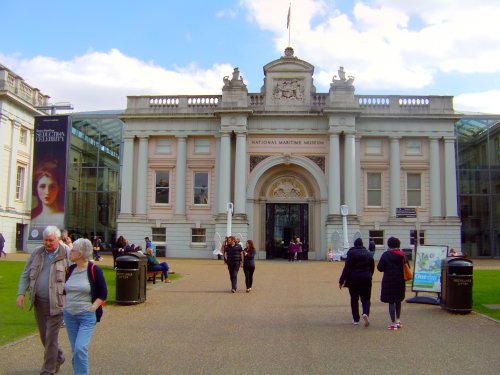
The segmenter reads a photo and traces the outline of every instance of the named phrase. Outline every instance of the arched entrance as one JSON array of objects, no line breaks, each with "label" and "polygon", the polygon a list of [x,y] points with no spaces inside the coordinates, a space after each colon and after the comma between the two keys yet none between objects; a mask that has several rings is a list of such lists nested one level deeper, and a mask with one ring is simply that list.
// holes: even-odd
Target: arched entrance
[{"label": "arched entrance", "polygon": [[289,242],[294,237],[300,237],[305,249],[309,250],[309,259],[316,259],[316,254],[319,255],[324,243],[321,229],[326,218],[327,212],[327,189],[323,171],[312,160],[305,157],[276,156],[268,158],[260,163],[251,173],[247,189],[247,196],[249,219],[249,238],[253,238],[255,243],[258,247],[260,259],[282,258],[286,256]]}]

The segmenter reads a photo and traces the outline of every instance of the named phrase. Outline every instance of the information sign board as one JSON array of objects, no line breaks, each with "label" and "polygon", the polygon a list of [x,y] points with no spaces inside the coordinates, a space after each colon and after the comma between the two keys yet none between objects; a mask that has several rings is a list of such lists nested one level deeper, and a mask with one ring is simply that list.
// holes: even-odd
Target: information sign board
[{"label": "information sign board", "polygon": [[448,250],[448,246],[423,245],[419,245],[416,250],[414,266],[414,273],[412,289],[413,291],[432,292],[441,293],[441,283],[440,279],[441,275],[441,266],[442,260],[447,258]]},{"label": "information sign board", "polygon": [[417,216],[416,212],[416,208],[412,207],[399,207],[401,208],[396,208],[396,218],[416,218]]}]

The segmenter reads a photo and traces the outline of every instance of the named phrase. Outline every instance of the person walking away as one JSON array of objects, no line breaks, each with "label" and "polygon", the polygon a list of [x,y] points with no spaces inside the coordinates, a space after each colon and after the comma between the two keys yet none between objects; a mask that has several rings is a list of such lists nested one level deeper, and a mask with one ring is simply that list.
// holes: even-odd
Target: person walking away
[{"label": "person walking away", "polygon": [[247,294],[251,291],[253,283],[253,276],[255,269],[255,260],[256,250],[252,240],[246,240],[246,246],[244,250],[244,258],[243,267],[245,276],[246,290]]},{"label": "person walking away", "polygon": [[25,292],[29,290],[30,311],[33,306],[41,341],[45,349],[43,366],[40,374],[52,374],[57,373],[60,367],[65,362],[65,357],[58,343],[59,330],[63,321],[63,306],[65,302],[64,287],[64,276],[69,265],[69,248],[58,241],[62,233],[56,226],[47,226],[43,232],[43,246],[38,247],[30,256],[20,277],[16,303],[19,308],[23,309],[25,304]]},{"label": "person walking away", "polygon": [[236,243],[236,240],[234,236],[229,236],[227,246],[224,247],[224,258],[226,261],[231,282],[231,292],[235,293],[237,289],[237,277],[239,269],[244,263],[244,259],[243,250],[240,245]]},{"label": "person walking away", "polygon": [[165,283],[169,283],[172,282],[168,279],[168,275],[169,267],[167,262],[159,262],[153,252],[151,248],[147,248],[146,250],[147,262],[147,270],[150,271],[161,271],[163,274]]},{"label": "person walking away", "polygon": [[99,261],[103,258],[100,255],[100,253],[102,242],[99,236],[95,235],[93,239],[93,258],[95,261]]},{"label": "person walking away", "polygon": [[296,258],[300,263],[303,258],[303,245],[298,236],[295,241],[295,242]]},{"label": "person walking away", "polygon": [[154,245],[150,239],[148,238],[150,237],[145,237],[146,246],[145,247],[146,249],[150,248],[152,249],[152,253],[156,258],[156,249]]},{"label": "person walking away", "polygon": [[372,240],[369,241],[369,246],[368,250],[369,250],[371,256],[374,257],[376,249],[376,245],[374,241]]},{"label": "person walking away", "polygon": [[404,254],[400,249],[400,240],[394,237],[390,237],[387,242],[388,248],[382,255],[377,266],[378,271],[383,272],[381,288],[381,301],[389,304],[389,312],[391,323],[388,327],[389,330],[396,330],[402,328],[402,324],[400,319],[401,313],[401,303],[405,297],[405,288],[406,288],[403,271]]},{"label": "person walking away", "polygon": [[338,283],[341,290],[347,281],[351,302],[352,321],[353,325],[358,325],[360,320],[359,307],[359,300],[361,300],[362,308],[362,316],[365,327],[369,327],[369,320],[371,300],[372,278],[375,267],[373,258],[367,249],[363,246],[363,242],[361,238],[357,238],[354,243],[354,247],[349,250],[345,265]]},{"label": "person walking away", "polygon": [[6,256],[7,255],[5,251],[4,252],[5,239],[2,233],[0,233],[0,259],[3,253],[5,258]]},{"label": "person walking away", "polygon": [[296,246],[295,242],[292,240],[291,240],[288,247],[289,258],[289,262],[293,262],[295,260]]},{"label": "person walking away", "polygon": [[66,297],[66,303],[63,310],[63,315],[66,328],[73,355],[72,364],[74,374],[83,375],[89,374],[88,357],[88,347],[96,324],[100,319],[103,313],[102,306],[106,300],[108,292],[106,282],[102,270],[89,260],[93,255],[93,244],[87,239],[82,238],[75,241],[69,254],[70,260],[74,263],[70,266],[66,275],[65,289]]}]

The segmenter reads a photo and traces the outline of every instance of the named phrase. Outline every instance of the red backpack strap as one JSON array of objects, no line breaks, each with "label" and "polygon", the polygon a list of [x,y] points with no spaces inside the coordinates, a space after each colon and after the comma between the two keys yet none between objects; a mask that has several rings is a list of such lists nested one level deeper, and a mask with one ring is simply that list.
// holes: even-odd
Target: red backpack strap
[{"label": "red backpack strap", "polygon": [[95,264],[93,263],[92,262],[91,269],[92,280],[95,282],[95,277],[94,270]]}]

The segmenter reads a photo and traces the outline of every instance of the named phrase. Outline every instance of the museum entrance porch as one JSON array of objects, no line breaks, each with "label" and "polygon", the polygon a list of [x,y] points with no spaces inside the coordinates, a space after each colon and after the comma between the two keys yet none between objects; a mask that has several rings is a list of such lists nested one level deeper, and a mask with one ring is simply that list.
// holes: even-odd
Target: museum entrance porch
[{"label": "museum entrance porch", "polygon": [[309,224],[309,208],[307,203],[266,203],[266,259],[283,258],[288,258],[288,244],[298,236],[303,244],[303,259],[307,259]]}]

